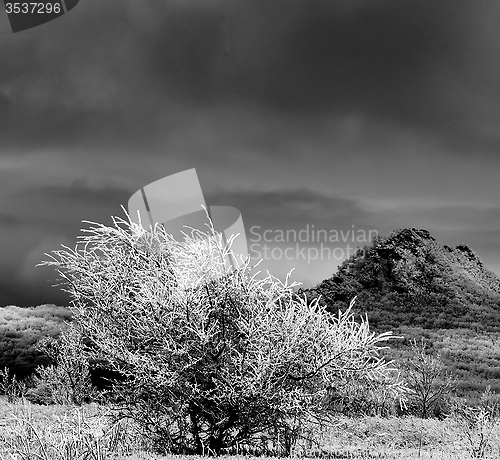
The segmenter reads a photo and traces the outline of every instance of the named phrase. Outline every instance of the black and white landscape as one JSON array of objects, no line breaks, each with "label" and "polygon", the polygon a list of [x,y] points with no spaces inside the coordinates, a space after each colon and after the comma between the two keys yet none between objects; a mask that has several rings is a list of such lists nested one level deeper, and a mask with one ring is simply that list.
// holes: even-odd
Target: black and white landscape
[{"label": "black and white landscape", "polygon": [[[126,218],[121,208],[142,186],[195,167],[208,206],[232,206],[241,212],[251,259],[283,281],[292,268],[291,280],[304,283],[292,293],[326,308],[329,320],[347,309],[355,296],[354,313],[367,318],[372,332],[397,334],[382,355],[404,367],[415,355],[438,367],[439,378],[455,378],[454,398],[475,407],[500,391],[500,5],[496,0],[82,0],[70,13],[31,29],[12,34],[6,13],[0,12],[0,383],[7,382],[5,367],[22,379],[52,361],[35,346],[44,337],[58,337],[74,317],[68,308],[71,297],[55,285],[58,277],[53,267],[35,267],[63,245],[73,249],[88,220],[112,227],[112,216]],[[157,336],[153,346],[163,358],[174,349],[157,345],[169,334],[157,332],[149,310],[156,287],[134,282],[128,307],[137,301]],[[341,401],[343,414],[360,411],[357,403],[364,400],[354,385],[350,393],[356,403]],[[49,401],[50,378],[36,384],[34,402]],[[444,418],[452,404],[435,403],[432,415]],[[151,345],[144,336],[129,345],[134,353]],[[411,346],[414,339],[428,347],[419,356]],[[500,449],[500,417],[491,412],[498,434],[497,453]],[[193,377],[193,388],[208,375],[205,368]],[[147,400],[160,387],[140,388]],[[399,426],[388,431],[404,438],[409,432]],[[122,320],[127,327],[141,322],[132,316]],[[102,376],[94,368],[93,382],[103,386]],[[200,440],[191,453],[206,453]],[[438,429],[453,434],[446,421]],[[219,290],[223,282],[203,286]],[[133,332],[115,335],[118,342]],[[154,363],[140,370],[146,376]],[[115,284],[104,292],[114,296]],[[215,444],[221,454],[222,436]],[[163,310],[159,324],[168,316]]]}]

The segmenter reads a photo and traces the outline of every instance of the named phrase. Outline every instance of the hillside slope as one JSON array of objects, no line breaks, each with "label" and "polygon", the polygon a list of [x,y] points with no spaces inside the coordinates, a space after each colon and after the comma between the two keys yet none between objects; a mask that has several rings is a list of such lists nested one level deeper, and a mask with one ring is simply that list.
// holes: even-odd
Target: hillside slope
[{"label": "hillside slope", "polygon": [[492,390],[500,393],[500,279],[484,267],[476,253],[466,245],[460,245],[454,248],[438,244],[428,231],[421,229],[409,228],[396,230],[386,238],[379,238],[344,262],[333,276],[311,289],[299,291],[311,300],[321,295],[320,302],[335,314],[339,308],[344,310],[354,296],[358,296],[355,305],[355,312],[368,316],[370,327],[377,332],[392,331],[403,338],[389,341],[390,348],[383,353],[387,358],[401,361],[410,356],[411,340],[424,338],[432,354],[439,354],[448,369],[458,380],[458,394],[468,397],[471,402],[475,401],[488,384]]}]

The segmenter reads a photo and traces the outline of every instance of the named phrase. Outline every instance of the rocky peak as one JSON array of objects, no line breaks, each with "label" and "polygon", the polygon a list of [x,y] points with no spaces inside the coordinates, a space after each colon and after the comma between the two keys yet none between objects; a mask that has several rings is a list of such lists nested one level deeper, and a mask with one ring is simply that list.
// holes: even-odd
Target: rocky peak
[{"label": "rocky peak", "polygon": [[[375,312],[372,320],[394,325],[400,324],[417,325],[428,327],[464,327],[470,323],[480,324],[486,316],[500,315],[500,280],[495,274],[484,268],[478,256],[469,246],[463,244],[453,248],[438,243],[426,229],[406,228],[394,230],[387,238],[377,237],[371,246],[344,261],[333,276],[312,289],[303,291],[311,298],[321,295],[322,302],[335,308],[345,308],[354,296],[358,296],[357,304],[361,312]],[[500,332],[500,321],[495,320],[497,325]],[[486,323],[492,324],[490,319]]]},{"label": "rocky peak", "polygon": [[468,246],[464,244],[463,244],[456,246],[455,251],[456,252],[460,252],[472,262],[475,262],[482,266],[482,263],[479,257],[475,251],[474,251]]}]

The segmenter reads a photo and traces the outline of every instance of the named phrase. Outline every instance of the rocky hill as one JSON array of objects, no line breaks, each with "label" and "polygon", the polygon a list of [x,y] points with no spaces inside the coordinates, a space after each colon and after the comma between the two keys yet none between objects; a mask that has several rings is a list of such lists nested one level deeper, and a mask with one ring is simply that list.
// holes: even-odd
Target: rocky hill
[{"label": "rocky hill", "polygon": [[367,314],[371,324],[375,329],[384,329],[402,326],[417,326],[427,329],[445,329],[462,328],[488,332],[500,332],[500,279],[493,273],[485,268],[476,253],[466,245],[460,245],[454,248],[438,244],[428,231],[422,229],[409,228],[395,230],[386,238],[377,238],[371,246],[360,249],[340,266],[337,273],[314,288],[302,291],[311,299],[321,295],[321,301],[333,311],[346,308],[352,298],[357,295],[356,310]]},{"label": "rocky hill", "polygon": [[409,228],[396,230],[386,238],[377,238],[371,246],[360,249],[340,266],[335,274],[312,289],[298,291],[300,295],[304,294],[311,300],[321,295],[320,300],[333,313],[346,308],[353,297],[358,296],[354,308],[356,313],[368,316],[370,328],[377,332],[392,331],[403,338],[389,341],[390,348],[383,353],[387,358],[401,361],[409,357],[411,340],[423,338],[433,354],[438,354],[448,369],[458,380],[458,394],[474,402],[488,384],[494,392],[500,393],[500,279],[484,267],[476,253],[465,244],[453,248],[438,244],[428,231],[421,229]]}]

